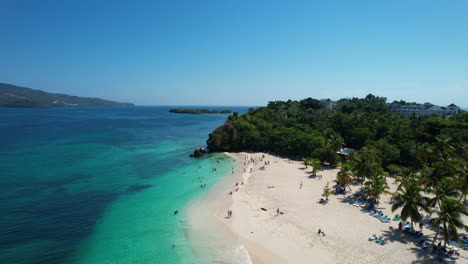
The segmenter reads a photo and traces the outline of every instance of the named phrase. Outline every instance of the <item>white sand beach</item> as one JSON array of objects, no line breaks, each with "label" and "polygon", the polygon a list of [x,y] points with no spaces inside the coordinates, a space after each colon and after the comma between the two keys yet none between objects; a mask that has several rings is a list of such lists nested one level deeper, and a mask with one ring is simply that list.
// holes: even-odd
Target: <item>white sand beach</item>
[{"label": "white sand beach", "polygon": [[[345,200],[359,189],[360,185],[352,186],[345,195],[331,195],[327,205],[318,204],[325,185],[329,182],[333,186],[338,169],[328,169],[318,173],[322,175],[321,179],[308,177],[311,169],[306,169],[302,163],[261,153],[250,154],[244,153],[231,153],[241,164],[237,170],[213,188],[207,196],[190,207],[188,211],[192,235],[209,237],[209,241],[219,238],[227,247],[242,248],[241,252],[227,257],[224,261],[228,263],[244,263],[250,257],[253,264],[297,263],[435,263],[434,255],[414,245],[422,238],[416,238],[398,230],[398,221],[383,223],[378,219],[362,212],[360,207],[353,206]],[[382,210],[385,215],[391,217],[400,212],[390,212],[390,195],[383,195],[377,209]],[[374,234],[388,238],[389,244],[383,245],[367,240]],[[457,263],[468,263],[468,252],[460,248]],[[424,239],[431,242],[435,232],[423,227]],[[397,187],[389,177],[390,191],[394,191]],[[248,155],[257,161],[253,163],[245,160]],[[209,232],[211,227],[226,232]],[[226,218],[228,210],[232,210],[232,217]],[[320,228],[326,236],[316,234]],[[259,168],[269,161],[264,170]],[[200,248],[199,254],[208,254]],[[282,214],[276,215],[278,207]],[[263,162],[258,161],[265,154]],[[247,251],[250,256],[244,256]],[[240,186],[235,186],[236,181]]]}]

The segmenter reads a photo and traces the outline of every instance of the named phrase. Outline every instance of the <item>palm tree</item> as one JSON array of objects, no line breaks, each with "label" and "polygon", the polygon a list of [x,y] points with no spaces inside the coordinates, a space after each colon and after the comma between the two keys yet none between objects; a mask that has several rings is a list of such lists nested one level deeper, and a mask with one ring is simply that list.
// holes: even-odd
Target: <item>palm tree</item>
[{"label": "palm tree", "polygon": [[353,172],[356,177],[364,183],[365,179],[368,175],[374,175],[378,171],[380,167],[377,153],[375,149],[371,148],[371,149],[364,147],[358,152],[353,152],[351,156],[351,163]]},{"label": "palm tree", "polygon": [[327,183],[323,190],[322,196],[326,198],[327,201],[328,199],[328,198],[332,193],[332,191],[330,187],[329,189],[329,184],[327,181]]},{"label": "palm tree", "polygon": [[340,150],[343,145],[344,145],[344,141],[343,138],[338,135],[336,136],[332,134],[330,134],[326,144],[329,149],[334,153],[335,153]]},{"label": "palm tree", "polygon": [[311,158],[307,157],[303,158],[302,157],[303,164],[305,167],[307,169],[311,162]]},{"label": "palm tree", "polygon": [[464,196],[464,202],[466,202],[466,198],[468,194],[468,172],[465,168],[465,170],[463,174],[460,178],[460,183],[461,181],[460,188],[461,193],[459,201],[461,201]]},{"label": "palm tree", "polygon": [[352,182],[352,180],[353,174],[351,170],[351,166],[347,163],[344,163],[337,174],[336,180],[342,184],[346,186],[351,190],[350,186],[349,186]]},{"label": "palm tree", "polygon": [[395,202],[392,206],[391,211],[395,211],[402,206],[402,209],[400,214],[403,221],[405,221],[408,217],[411,219],[411,223],[418,222],[420,221],[422,217],[419,211],[419,208],[426,208],[424,204],[423,198],[421,194],[421,188],[420,184],[413,180],[404,182],[397,188],[397,192],[394,194]]},{"label": "palm tree", "polygon": [[383,172],[379,172],[369,177],[369,181],[365,183],[366,189],[366,195],[370,198],[374,199],[377,201],[379,200],[381,195],[390,192],[386,191],[390,188],[389,187],[387,183],[386,176]]},{"label": "palm tree", "polygon": [[313,166],[312,167],[312,173],[315,177],[318,171],[322,171],[323,169],[319,160],[312,159],[309,165]]},{"label": "palm tree", "polygon": [[433,207],[437,206],[441,207],[441,201],[442,203],[445,199],[449,199],[454,198],[458,196],[458,190],[457,190],[455,185],[451,181],[447,179],[442,179],[438,184],[438,188],[429,190],[429,193],[431,193],[435,196],[429,199],[427,204],[429,207]]},{"label": "palm tree", "polygon": [[433,146],[427,143],[425,143],[421,145],[420,144],[417,150],[417,158],[421,165],[423,166],[427,166],[432,156],[433,156],[434,150]]},{"label": "palm tree", "polygon": [[[468,226],[464,224],[461,218],[461,214],[468,215],[467,209],[460,203],[454,199],[446,199],[442,201],[440,209],[436,211],[437,217],[434,221],[433,225],[437,227],[442,224],[442,230],[444,238],[444,245],[446,245],[450,238],[450,235],[454,237],[457,240],[459,240],[458,228],[468,230]],[[433,243],[434,244],[436,240],[440,230],[441,229],[437,228]]]}]

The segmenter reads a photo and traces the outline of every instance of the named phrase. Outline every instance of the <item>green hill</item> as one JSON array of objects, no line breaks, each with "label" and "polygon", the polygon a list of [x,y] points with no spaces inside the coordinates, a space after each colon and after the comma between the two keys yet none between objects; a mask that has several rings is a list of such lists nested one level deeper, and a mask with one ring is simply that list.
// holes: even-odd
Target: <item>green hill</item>
[{"label": "green hill", "polygon": [[4,83],[0,83],[0,107],[26,107],[30,108],[43,107],[84,107],[117,106],[135,106],[131,103],[122,103],[96,98],[90,98],[74,96],[63,94],[48,93],[40,90],[36,90]]}]

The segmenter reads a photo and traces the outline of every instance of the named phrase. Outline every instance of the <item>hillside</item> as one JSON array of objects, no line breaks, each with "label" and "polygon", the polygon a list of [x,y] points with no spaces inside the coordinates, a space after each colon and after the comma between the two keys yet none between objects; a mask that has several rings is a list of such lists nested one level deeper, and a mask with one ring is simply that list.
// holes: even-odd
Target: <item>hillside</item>
[{"label": "hillside", "polygon": [[125,106],[133,106],[133,103],[122,103],[96,98],[90,98],[74,96],[63,94],[48,93],[40,90],[36,90],[29,88],[21,87],[9,84],[0,83],[0,107],[26,107],[30,108],[43,107],[80,107]]}]

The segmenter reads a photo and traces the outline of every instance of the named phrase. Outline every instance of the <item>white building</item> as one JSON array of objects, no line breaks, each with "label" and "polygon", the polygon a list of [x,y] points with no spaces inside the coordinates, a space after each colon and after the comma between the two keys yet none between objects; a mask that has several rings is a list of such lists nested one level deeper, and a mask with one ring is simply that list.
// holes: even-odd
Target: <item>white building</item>
[{"label": "white building", "polygon": [[420,116],[432,115],[439,116],[452,116],[460,111],[459,107],[452,103],[449,106],[445,107],[434,105],[430,103],[426,103],[422,105],[410,104],[412,105],[401,105],[395,102],[390,105],[390,110],[404,115],[411,115],[414,113]]},{"label": "white building", "polygon": [[330,99],[324,99],[320,100],[321,103],[325,105],[325,107],[330,109],[334,108],[334,106],[338,103],[334,101],[333,101]]}]

